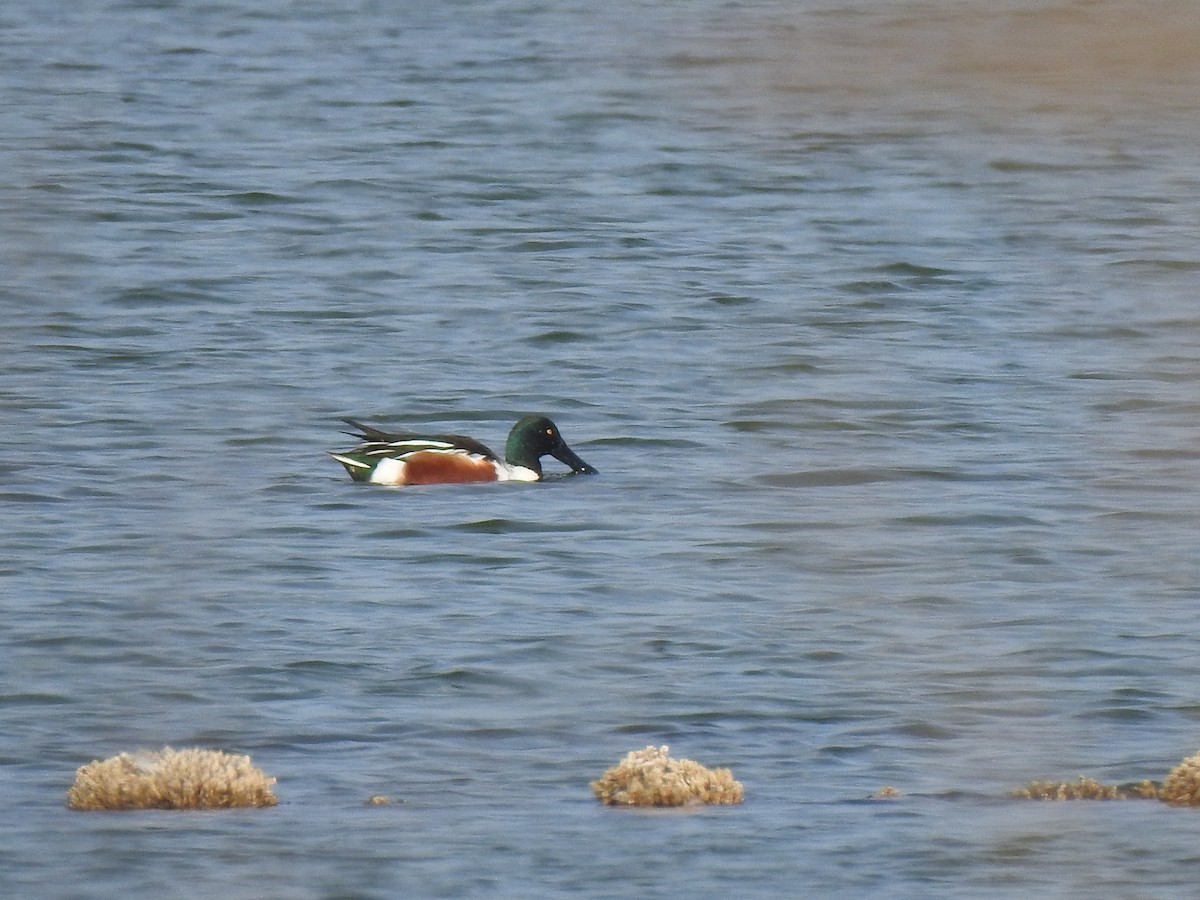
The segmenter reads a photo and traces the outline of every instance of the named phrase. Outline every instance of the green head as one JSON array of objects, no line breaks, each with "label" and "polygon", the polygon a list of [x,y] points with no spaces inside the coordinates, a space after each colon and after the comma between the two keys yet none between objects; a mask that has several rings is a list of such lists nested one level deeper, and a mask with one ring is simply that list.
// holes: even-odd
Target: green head
[{"label": "green head", "polygon": [[506,442],[505,455],[509,464],[527,468],[541,475],[541,456],[551,455],[568,466],[576,473],[596,473],[596,469],[586,463],[571,450],[562,438],[557,427],[549,418],[539,415],[532,415],[521,418],[514,426]]}]

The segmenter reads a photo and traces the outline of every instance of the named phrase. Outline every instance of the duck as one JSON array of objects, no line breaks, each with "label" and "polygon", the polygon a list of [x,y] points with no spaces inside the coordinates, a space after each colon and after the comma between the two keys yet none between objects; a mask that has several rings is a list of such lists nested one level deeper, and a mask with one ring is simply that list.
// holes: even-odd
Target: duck
[{"label": "duck", "polygon": [[389,433],[349,418],[341,420],[356,430],[348,433],[362,441],[352,449],[329,451],[331,457],[342,464],[354,481],[393,486],[507,481],[534,482],[543,480],[541,457],[549,455],[567,465],[573,474],[595,474],[597,470],[582,460],[564,441],[557,425],[545,415],[525,415],[512,428],[507,439],[503,459],[482,443],[472,438],[453,434]]}]

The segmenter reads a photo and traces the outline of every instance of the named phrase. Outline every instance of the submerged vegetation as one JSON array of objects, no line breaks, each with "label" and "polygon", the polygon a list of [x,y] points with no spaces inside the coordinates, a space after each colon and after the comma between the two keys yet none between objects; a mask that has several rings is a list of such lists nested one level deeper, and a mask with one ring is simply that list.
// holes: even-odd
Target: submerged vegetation
[{"label": "submerged vegetation", "polygon": [[1012,796],[1023,799],[1044,800],[1085,800],[1156,799],[1175,806],[1200,806],[1200,752],[1185,759],[1170,772],[1162,784],[1147,780],[1131,785],[1105,785],[1083,775],[1075,782],[1035,781],[1011,792]]},{"label": "submerged vegetation", "polygon": [[1107,800],[1153,798],[1157,796],[1157,786],[1152,782],[1146,781],[1130,786],[1106,785],[1082,775],[1076,782],[1035,781],[1011,792],[1012,796],[1023,799],[1044,800]]}]

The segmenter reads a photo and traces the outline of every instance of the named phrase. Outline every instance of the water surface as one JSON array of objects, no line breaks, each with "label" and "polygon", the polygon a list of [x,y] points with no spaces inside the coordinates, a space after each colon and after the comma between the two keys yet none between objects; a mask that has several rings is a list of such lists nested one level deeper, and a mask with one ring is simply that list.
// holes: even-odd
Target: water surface
[{"label": "water surface", "polygon": [[[106,2],[69,9],[15,1],[0,12],[0,277],[2,579],[0,888],[21,897],[767,896],[1177,896],[1192,885],[1200,816],[1151,803],[1032,804],[1005,797],[1030,778],[1158,779],[1200,745],[1192,620],[1200,589],[1200,312],[1197,307],[1199,16],[1191,3],[997,3],[637,3],[217,3]],[[391,490],[352,484],[323,451],[343,444],[338,418],[469,433],[496,447],[524,412],[547,412],[600,476],[526,484]],[[73,814],[63,804],[76,768],[94,758],[165,744],[245,752],[278,780],[279,808],[225,814]],[[629,750],[665,742],[674,754],[732,768],[748,794],[740,808],[650,814],[600,808],[587,785]],[[903,794],[893,803],[866,799],[887,784]]]}]

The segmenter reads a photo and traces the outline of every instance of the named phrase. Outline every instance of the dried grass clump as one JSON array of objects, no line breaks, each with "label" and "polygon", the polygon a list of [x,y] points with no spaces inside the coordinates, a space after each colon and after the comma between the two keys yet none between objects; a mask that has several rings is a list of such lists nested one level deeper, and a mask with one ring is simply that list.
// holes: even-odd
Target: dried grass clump
[{"label": "dried grass clump", "polygon": [[1170,772],[1158,792],[1159,799],[1169,804],[1181,806],[1200,806],[1200,752],[1185,759]]},{"label": "dried grass clump", "polygon": [[75,810],[202,809],[274,806],[278,801],[271,789],[276,780],[253,766],[249,757],[212,750],[194,749],[175,750],[166,746],[162,751],[127,753],[85,765],[77,771],[75,782],[68,793],[68,806]]},{"label": "dried grass clump", "polygon": [[700,804],[737,804],[743,801],[743,786],[733,778],[729,769],[711,770],[689,759],[674,760],[668,754],[668,746],[657,748],[649,746],[642,750],[629,752],[618,765],[606,771],[602,777],[590,784],[597,798],[609,805],[652,807],[667,807]]}]

